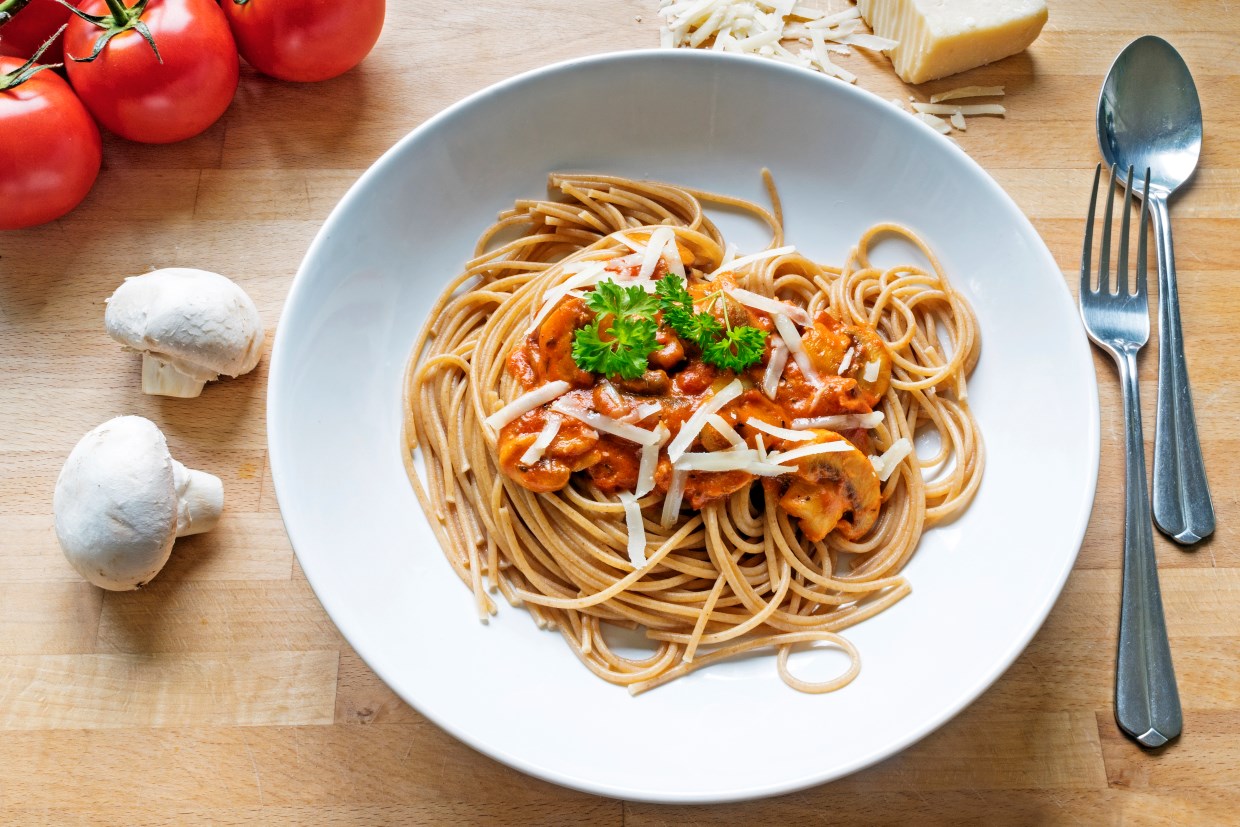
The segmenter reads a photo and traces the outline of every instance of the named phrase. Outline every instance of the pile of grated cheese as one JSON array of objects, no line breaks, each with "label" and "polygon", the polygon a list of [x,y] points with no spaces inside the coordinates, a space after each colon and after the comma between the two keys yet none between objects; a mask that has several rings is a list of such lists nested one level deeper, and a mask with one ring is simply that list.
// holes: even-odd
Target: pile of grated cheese
[{"label": "pile of grated cheese", "polygon": [[[898,45],[898,41],[863,32],[864,22],[857,6],[832,14],[795,0],[661,0],[659,14],[661,43],[664,48],[698,48],[755,55],[818,71],[853,84],[858,77],[830,59],[831,54],[849,55],[853,46],[883,53]],[[945,101],[1004,95],[1003,87],[968,86],[933,95],[927,103],[910,98],[909,106],[894,98],[891,102],[943,134],[967,130],[966,116],[1005,115],[1005,107],[994,103],[949,104]]]},{"label": "pile of grated cheese", "polygon": [[[944,102],[987,97],[1004,97],[1005,91],[1003,86],[969,86],[954,89],[931,96],[928,103],[918,102],[910,96],[909,105],[914,116],[945,136],[955,130],[963,131],[967,129],[966,116],[977,116],[984,115],[1005,116],[1006,110],[1003,105],[994,103],[981,103],[961,104]],[[902,100],[892,98],[891,103],[902,110],[909,111]]]},{"label": "pile of grated cheese", "polygon": [[[898,45],[896,41],[860,31],[864,24],[856,6],[834,14],[811,8],[795,0],[661,0],[661,45],[666,48],[687,47],[757,55],[821,72],[853,84],[857,76],[830,60],[830,53],[850,55],[852,46],[876,51],[887,51]],[[802,47],[796,52],[784,44],[791,40]]]}]

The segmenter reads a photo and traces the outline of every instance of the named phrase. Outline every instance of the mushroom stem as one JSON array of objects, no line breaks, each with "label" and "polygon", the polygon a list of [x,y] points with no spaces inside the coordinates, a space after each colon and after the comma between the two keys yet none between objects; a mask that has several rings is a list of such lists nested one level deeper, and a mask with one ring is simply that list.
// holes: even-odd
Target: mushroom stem
[{"label": "mushroom stem", "polygon": [[144,353],[142,363],[142,388],[144,393],[151,395],[161,395],[182,398],[195,398],[201,395],[206,380],[193,377],[181,371],[153,354]]},{"label": "mushroom stem", "polygon": [[177,496],[177,520],[176,537],[208,532],[218,524],[223,507],[223,488],[221,480],[215,476],[204,472],[188,469],[180,462],[172,460],[175,491]]}]

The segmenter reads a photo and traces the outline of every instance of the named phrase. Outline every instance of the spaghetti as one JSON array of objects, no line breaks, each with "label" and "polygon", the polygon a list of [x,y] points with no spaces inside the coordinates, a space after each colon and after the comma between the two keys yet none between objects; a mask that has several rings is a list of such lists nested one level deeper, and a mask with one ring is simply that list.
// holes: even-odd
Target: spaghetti
[{"label": "spaghetti", "polygon": [[[980,347],[974,315],[924,243],[904,227],[884,223],[865,233],[841,269],[814,262],[784,245],[780,203],[768,179],[773,207],[676,186],[600,175],[552,175],[549,182],[558,199],[519,201],[480,237],[474,257],[442,292],[414,346],[406,384],[405,458],[411,482],[449,562],[472,591],[483,620],[496,612],[495,590],[513,605],[524,605],[540,627],[557,630],[589,670],[635,694],[740,653],[773,646],[780,678],[802,692],[828,692],[846,685],[859,672],[859,654],[837,633],[882,611],[911,592],[901,573],[925,529],[953,518],[968,506],[980,483],[984,460],[983,443],[967,403],[967,378],[977,361]],[[682,266],[700,280],[731,267],[730,282],[748,304],[773,309],[789,305],[787,316],[877,331],[891,369],[872,414],[821,417],[810,424],[851,423],[849,453],[870,446],[882,506],[865,532],[850,539],[842,528],[817,538],[804,516],[780,507],[781,477],[750,477],[728,494],[702,498],[701,508],[670,508],[668,438],[676,436],[661,424],[660,484],[651,491],[618,495],[595,475],[574,472],[555,490],[531,491],[500,463],[499,447],[508,433],[485,425],[524,391],[508,362],[576,291],[571,287],[591,267],[629,257],[648,280],[658,227],[672,230],[655,275]],[[770,226],[769,254],[738,259],[705,211],[706,204],[742,210]],[[833,680],[814,684],[791,675],[787,659],[794,646],[818,642],[838,647],[852,660],[848,671]],[[527,460],[576,427],[598,439],[600,434],[551,408],[557,388],[542,384],[531,437],[521,444]],[[780,475],[779,453],[767,450],[792,432],[767,422],[736,442],[743,417],[710,415],[734,453],[755,453]],[[919,248],[932,267],[875,268],[870,250],[881,236],[900,236]],[[770,348],[744,385],[762,387],[762,370],[777,358],[773,380],[812,379],[804,353],[778,352],[780,344]],[[647,658],[628,658],[609,645],[603,631],[609,625],[642,630],[656,650]],[[900,450],[926,431],[937,433],[939,447],[933,457]],[[775,340],[790,321],[752,310]],[[861,377],[859,359],[850,347],[835,370]],[[801,457],[837,434],[807,431],[815,441],[788,457]],[[632,549],[634,519],[641,538]]]}]

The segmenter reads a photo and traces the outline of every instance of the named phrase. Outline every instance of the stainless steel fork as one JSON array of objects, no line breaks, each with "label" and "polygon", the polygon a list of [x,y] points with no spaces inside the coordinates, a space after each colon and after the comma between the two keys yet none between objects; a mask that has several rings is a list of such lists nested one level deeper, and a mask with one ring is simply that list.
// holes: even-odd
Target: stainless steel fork
[{"label": "stainless steel fork", "polygon": [[[1150,331],[1147,286],[1147,201],[1142,199],[1134,283],[1129,291],[1128,260],[1133,168],[1128,168],[1113,292],[1110,280],[1110,249],[1113,203],[1117,180],[1114,166],[1110,170],[1100,250],[1097,287],[1091,285],[1091,259],[1095,210],[1102,165],[1096,171],[1087,220],[1081,268],[1080,301],[1082,318],[1090,339],[1116,361],[1121,379],[1126,437],[1125,511],[1121,610],[1114,713],[1121,728],[1145,747],[1160,747],[1182,732],[1182,714],[1164,619],[1153,540],[1143,441],[1136,358]],[[1149,170],[1145,170],[1145,183],[1148,188]]]}]

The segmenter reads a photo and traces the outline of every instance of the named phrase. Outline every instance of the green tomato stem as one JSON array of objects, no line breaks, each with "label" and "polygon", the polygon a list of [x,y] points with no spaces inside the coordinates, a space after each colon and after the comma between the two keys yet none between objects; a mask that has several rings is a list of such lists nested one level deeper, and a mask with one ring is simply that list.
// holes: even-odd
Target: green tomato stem
[{"label": "green tomato stem", "polygon": [[117,27],[122,27],[131,20],[131,11],[123,4],[122,0],[105,0]]},{"label": "green tomato stem", "polygon": [[7,22],[27,5],[31,0],[0,0],[0,26]]},{"label": "green tomato stem", "polygon": [[37,63],[44,53],[57,38],[61,36],[67,26],[65,23],[52,36],[48,38],[24,64],[11,72],[4,74],[0,74],[0,91],[5,91],[19,86],[27,81],[40,71],[61,67],[63,63],[47,64]]}]

